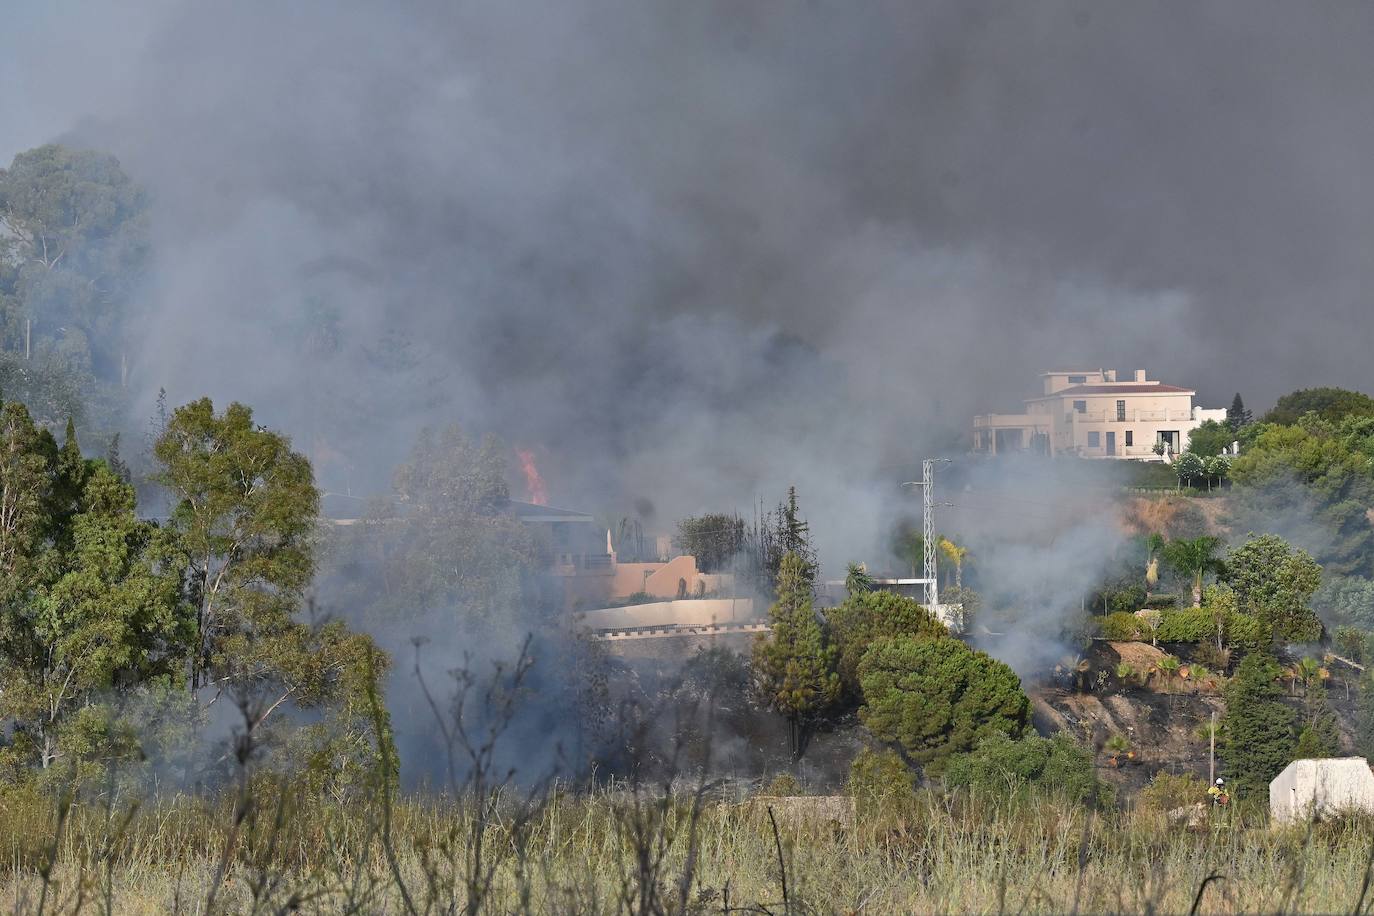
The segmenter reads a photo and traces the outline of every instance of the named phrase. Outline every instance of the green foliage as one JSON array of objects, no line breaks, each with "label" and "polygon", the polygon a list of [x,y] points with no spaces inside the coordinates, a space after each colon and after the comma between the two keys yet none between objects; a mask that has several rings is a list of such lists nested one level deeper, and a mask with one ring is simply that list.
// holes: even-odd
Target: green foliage
[{"label": "green foliage", "polygon": [[845,792],[855,799],[856,813],[861,819],[872,820],[882,814],[907,808],[914,802],[916,786],[913,772],[895,751],[888,749],[874,749],[865,747],[852,761]]},{"label": "green foliage", "polygon": [[[135,290],[143,280],[148,256],[146,197],[110,155],[49,145],[18,154],[8,170],[0,170],[0,250],[0,383],[6,396],[25,400],[39,421],[54,424],[95,404],[102,425],[112,422],[110,402],[119,399],[126,361],[124,355],[126,319]],[[32,359],[25,359],[26,331],[31,327]]]},{"label": "green foliage", "polygon": [[1344,625],[1336,628],[1333,641],[1338,652],[1345,658],[1358,664],[1365,664],[1369,642],[1369,633],[1354,626]]},{"label": "green foliage", "polygon": [[1311,412],[1328,421],[1338,421],[1348,417],[1374,417],[1374,398],[1359,392],[1331,387],[1320,387],[1294,391],[1279,398],[1275,407],[1261,419],[1266,423],[1290,425],[1295,423]]},{"label": "green foliage", "polygon": [[1256,536],[1252,534],[1243,545],[1232,550],[1225,561],[1225,579],[1234,591],[1239,609],[1257,618],[1270,629],[1274,640],[1309,642],[1321,638],[1322,623],[1308,605],[1320,582],[1322,568],[1304,551],[1291,548],[1280,536],[1269,534]]},{"label": "green foliage", "polygon": [[1212,610],[1208,608],[1190,608],[1178,610],[1167,610],[1162,613],[1160,624],[1154,635],[1157,641],[1174,643],[1189,642],[1199,642],[1215,638],[1217,630],[1217,620]]},{"label": "green foliage", "polygon": [[951,638],[924,639],[899,637],[875,640],[861,661],[858,672],[865,704],[860,713],[862,720],[878,737],[901,744],[911,758],[936,774],[950,755],[971,750],[982,738],[999,733],[1018,737],[1028,724],[1030,705],[1015,673],[1006,665]]},{"label": "green foliage", "polygon": [[845,586],[847,594],[851,596],[867,593],[873,590],[874,581],[863,564],[855,563],[849,563],[846,572]]},{"label": "green foliage", "polygon": [[1091,753],[1062,733],[1047,739],[1031,732],[1016,740],[1004,734],[994,734],[982,739],[973,751],[951,757],[941,779],[948,787],[970,789],[998,797],[1033,788],[1072,803],[1099,800],[1109,796],[1096,778]]},{"label": "green foliage", "polygon": [[1338,427],[1321,421],[1307,422],[1295,426],[1257,425],[1246,429],[1253,430],[1254,440],[1233,463],[1231,475],[1235,483],[1231,496],[1239,524],[1264,529],[1276,519],[1301,520],[1301,542],[1330,575],[1357,575],[1374,578],[1374,530],[1366,513],[1374,501],[1374,479],[1370,458],[1371,440],[1363,425]]},{"label": "green foliage", "polygon": [[1313,595],[1311,601],[1313,609],[1326,621],[1331,624],[1355,626],[1365,630],[1374,630],[1374,580],[1356,576],[1334,576],[1325,579]]},{"label": "green foliage", "polygon": [[1233,435],[1238,435],[1242,429],[1253,422],[1252,412],[1246,408],[1239,391],[1234,396],[1231,406],[1227,410],[1226,424]]},{"label": "green foliage", "polygon": [[1179,483],[1190,485],[1203,477],[1204,470],[1203,459],[1197,454],[1190,452],[1184,452],[1174,459],[1172,466]]},{"label": "green foliage", "polygon": [[1176,607],[1180,604],[1180,600],[1179,596],[1171,594],[1158,594],[1147,597],[1141,604],[1141,609],[1156,610],[1164,610]]},{"label": "green foliage", "polygon": [[1098,634],[1107,640],[1124,641],[1135,641],[1146,640],[1150,638],[1149,629],[1141,618],[1130,612],[1119,611],[1097,619]]},{"label": "green foliage", "polygon": [[845,693],[855,704],[861,700],[862,694],[858,671],[862,658],[875,640],[890,637],[934,638],[948,636],[948,630],[917,601],[887,591],[870,591],[850,595],[845,601],[827,612],[830,637],[838,652],[837,670]]},{"label": "green foliage", "polygon": [[1092,604],[1094,610],[1099,610],[1106,613],[1131,612],[1142,608],[1147,598],[1146,589],[1138,580],[1138,574],[1124,579],[1119,579],[1104,584],[1094,597]]},{"label": "green foliage", "polygon": [[1214,483],[1218,486],[1222,485],[1230,476],[1231,462],[1229,458],[1223,455],[1216,455],[1203,458],[1203,475],[1210,492]]},{"label": "green foliage", "polygon": [[336,533],[330,556],[331,582],[347,604],[365,608],[382,624],[440,608],[456,610],[454,623],[462,627],[520,616],[531,593],[539,548],[530,530],[511,514],[503,446],[491,436],[476,444],[453,424],[441,431],[422,430],[408,458],[394,474],[394,499],[371,507],[363,523]]},{"label": "green foliage", "polygon": [[1189,433],[1188,444],[1186,454],[1190,453],[1204,459],[1213,456],[1217,456],[1234,441],[1234,433],[1230,426],[1213,420],[1208,420]]},{"label": "green foliage", "polygon": [[838,653],[829,643],[813,609],[808,570],[802,557],[789,552],[782,559],[776,588],[778,597],[769,612],[771,632],[755,641],[753,656],[754,668],[761,692],[768,705],[788,718],[792,733],[793,753],[799,756],[802,746],[802,731],[806,720],[824,711],[838,699],[842,686],[835,669]]},{"label": "green foliage", "polygon": [[1252,652],[1243,659],[1225,691],[1227,709],[1222,721],[1223,740],[1219,749],[1226,774],[1243,794],[1259,797],[1266,792],[1270,781],[1293,759],[1294,737],[1294,712],[1282,701],[1282,692],[1276,682],[1281,672],[1273,658],[1265,653]]},{"label": "green foliage", "polygon": [[1336,756],[1339,750],[1339,731],[1335,715],[1330,707],[1325,689],[1319,681],[1307,685],[1305,689],[1303,720],[1294,751],[1295,758],[1326,758]]},{"label": "green foliage", "polygon": [[755,573],[762,578],[759,582],[760,591],[775,584],[780,574],[782,560],[790,552],[800,560],[802,573],[808,588],[813,587],[817,570],[817,559],[809,528],[809,523],[802,518],[795,486],[790,486],[785,503],[781,503],[763,519],[757,535],[758,541],[755,551],[758,558]]},{"label": "green foliage", "polygon": [[1207,802],[1208,782],[1193,774],[1184,774],[1176,775],[1161,771],[1152,778],[1149,785],[1142,789],[1137,798],[1137,804],[1140,809],[1161,814],[1165,814],[1178,808]]},{"label": "green foliage", "polygon": [[1354,732],[1355,752],[1369,759],[1374,759],[1374,670],[1367,669],[1360,678],[1357,711]]},{"label": "green foliage", "polygon": [[678,522],[677,532],[673,539],[674,546],[695,558],[699,570],[704,573],[713,573],[728,569],[736,556],[745,549],[746,541],[745,523],[738,515],[719,513],[710,513],[704,515],[685,518]]},{"label": "green foliage", "polygon": [[1217,537],[1203,536],[1194,538],[1175,540],[1165,545],[1162,552],[1165,562],[1181,574],[1191,579],[1193,594],[1193,606],[1200,606],[1204,576],[1210,572],[1220,572],[1224,568],[1216,555],[1221,541]]},{"label": "green foliage", "polygon": [[49,433],[37,427],[22,404],[7,402],[0,406],[0,631],[0,716],[12,723],[12,749],[45,767],[65,751],[74,761],[89,745],[104,714],[92,708],[93,693],[176,677],[193,631],[178,597],[185,557],[168,533],[134,515],[134,492],[102,463],[83,460],[70,423],[66,442],[60,450]]},{"label": "green foliage", "polygon": [[288,439],[254,423],[250,409],[236,402],[219,415],[207,398],[175,410],[152,447],[159,468],[156,479],[168,489],[174,502],[168,528],[188,560],[182,574],[182,595],[194,622],[185,681],[193,691],[213,681],[220,687],[270,697],[273,704],[289,700],[303,708],[328,706],[332,723],[347,733],[360,734],[367,726],[365,692],[370,677],[386,663],[367,637],[352,633],[339,621],[315,627],[296,619],[315,568],[315,534],[320,502],[308,459],[291,450]]}]

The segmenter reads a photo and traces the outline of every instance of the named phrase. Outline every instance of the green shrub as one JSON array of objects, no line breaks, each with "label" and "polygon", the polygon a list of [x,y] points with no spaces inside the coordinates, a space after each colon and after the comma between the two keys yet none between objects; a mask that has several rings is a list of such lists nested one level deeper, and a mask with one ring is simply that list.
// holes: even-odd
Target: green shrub
[{"label": "green shrub", "polygon": [[1133,613],[1127,612],[1115,612],[1104,617],[1098,618],[1098,633],[1104,638],[1117,641],[1137,641],[1149,638],[1148,630],[1143,621]]},{"label": "green shrub", "polygon": [[860,818],[868,819],[879,813],[889,813],[907,808],[914,802],[916,786],[913,772],[897,753],[889,749],[877,750],[865,748],[852,760],[846,793],[855,799],[856,812]]},{"label": "green shrub", "polygon": [[1200,642],[1216,637],[1216,622],[1212,611],[1206,608],[1188,608],[1179,610],[1167,610],[1163,612],[1160,623],[1155,635],[1156,639],[1161,642],[1181,643],[1186,642]]},{"label": "green shrub", "polygon": [[1257,651],[1268,647],[1271,641],[1270,631],[1260,619],[1250,615],[1237,612],[1227,615],[1224,625],[1225,640],[1229,645],[1246,653]]},{"label": "green shrub", "polygon": [[1155,609],[1162,610],[1176,607],[1180,604],[1180,600],[1179,596],[1170,594],[1158,594],[1148,597],[1141,605],[1141,609]]},{"label": "green shrub", "polygon": [[1147,597],[1145,587],[1137,582],[1117,583],[1104,587],[1097,596],[1101,606],[1107,613],[1126,612],[1132,612],[1142,607]]},{"label": "green shrub", "polygon": [[1139,793],[1137,804],[1140,809],[1160,813],[1165,813],[1181,807],[1207,801],[1207,793],[1208,785],[1204,779],[1192,774],[1173,775],[1160,771],[1152,780],[1150,784]]},{"label": "green shrub", "polygon": [[1334,640],[1337,650],[1346,658],[1358,664],[1364,664],[1368,642],[1368,634],[1357,627],[1346,625],[1335,628]]},{"label": "green shrub", "polygon": [[1017,740],[998,734],[983,739],[973,751],[951,758],[942,778],[946,787],[970,789],[999,796],[1012,792],[1034,788],[1073,802],[1080,802],[1091,799],[1103,800],[1103,787],[1095,777],[1092,755],[1066,735],[1060,734],[1051,739],[1029,734]]}]

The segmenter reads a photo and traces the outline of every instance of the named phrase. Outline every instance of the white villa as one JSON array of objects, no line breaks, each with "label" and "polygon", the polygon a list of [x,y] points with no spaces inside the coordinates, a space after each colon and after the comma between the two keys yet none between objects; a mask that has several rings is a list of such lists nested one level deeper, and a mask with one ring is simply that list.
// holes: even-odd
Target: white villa
[{"label": "white villa", "polygon": [[973,421],[973,451],[993,455],[1011,451],[1030,450],[1050,455],[1062,454],[1098,458],[1122,458],[1156,462],[1186,449],[1190,432],[1207,420],[1226,421],[1226,409],[1205,409],[1192,405],[1195,391],[1147,379],[1145,370],[1136,370],[1131,381],[1118,381],[1116,371],[1101,369],[1088,371],[1058,371],[1042,373],[1043,394],[1025,401],[1025,413],[979,415]]}]

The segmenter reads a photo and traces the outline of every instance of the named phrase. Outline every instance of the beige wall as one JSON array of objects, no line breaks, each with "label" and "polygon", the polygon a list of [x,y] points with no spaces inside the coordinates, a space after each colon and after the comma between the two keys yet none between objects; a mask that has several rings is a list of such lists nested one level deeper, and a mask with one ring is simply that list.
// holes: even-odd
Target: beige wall
[{"label": "beige wall", "polygon": [[694,556],[685,555],[676,557],[664,563],[613,563],[601,571],[574,570],[562,576],[565,610],[576,610],[604,605],[643,591],[656,598],[676,599],[679,593],[679,581],[685,581],[688,597],[696,595],[698,591],[715,592],[730,588],[734,578],[728,574],[705,574],[698,572]]},{"label": "beige wall", "polygon": [[691,625],[700,626],[752,621],[756,619],[752,600],[746,598],[726,599],[682,600],[656,602],[617,608],[595,609],[577,613],[576,618],[580,624],[593,629],[601,629],[674,625]]}]

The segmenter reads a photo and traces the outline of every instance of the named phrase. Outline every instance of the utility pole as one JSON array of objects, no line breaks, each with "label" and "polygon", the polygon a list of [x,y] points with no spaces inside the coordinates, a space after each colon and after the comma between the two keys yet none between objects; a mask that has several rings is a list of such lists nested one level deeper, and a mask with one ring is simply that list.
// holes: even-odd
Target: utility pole
[{"label": "utility pole", "polygon": [[922,459],[922,480],[903,483],[903,487],[919,486],[922,490],[923,508],[923,568],[922,577],[925,588],[925,603],[928,610],[935,615],[938,604],[937,558],[934,528],[933,467],[936,462],[947,462],[951,459]]},{"label": "utility pole", "polygon": [[1216,713],[1214,709],[1210,716],[1209,743],[1209,788],[1215,785],[1215,756],[1216,734]]},{"label": "utility pole", "polygon": [[937,612],[938,598],[936,547],[934,540],[933,489],[933,459],[923,459],[922,464],[923,518],[923,576],[926,580],[925,587],[927,608],[932,614]]}]

